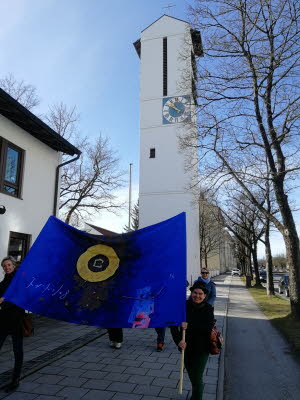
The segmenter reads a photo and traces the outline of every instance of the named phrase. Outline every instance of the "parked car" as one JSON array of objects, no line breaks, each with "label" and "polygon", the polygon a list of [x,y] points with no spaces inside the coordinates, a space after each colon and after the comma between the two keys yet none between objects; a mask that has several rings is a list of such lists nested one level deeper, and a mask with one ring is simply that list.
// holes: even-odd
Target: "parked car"
[{"label": "parked car", "polygon": [[289,296],[289,276],[287,275],[283,275],[279,280],[278,285],[278,289],[280,294],[284,293],[288,298]]},{"label": "parked car", "polygon": [[261,281],[262,282],[266,282],[267,274],[265,270],[261,270],[259,273],[259,277]]},{"label": "parked car", "polygon": [[241,275],[241,271],[238,269],[232,269],[231,272],[231,276],[235,276],[234,275],[240,276]]}]

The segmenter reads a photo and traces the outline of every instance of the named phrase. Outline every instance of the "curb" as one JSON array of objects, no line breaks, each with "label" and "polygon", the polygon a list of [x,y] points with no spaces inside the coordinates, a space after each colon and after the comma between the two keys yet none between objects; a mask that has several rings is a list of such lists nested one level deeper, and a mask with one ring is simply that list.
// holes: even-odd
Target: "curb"
[{"label": "curb", "polygon": [[227,302],[225,307],[224,318],[223,333],[224,341],[224,345],[220,355],[219,362],[218,380],[217,389],[217,393],[216,400],[223,400],[224,396],[225,366],[225,355],[226,349],[227,327],[227,318],[228,310],[229,296],[230,288],[232,277],[230,277],[230,279],[228,283],[228,291]]}]

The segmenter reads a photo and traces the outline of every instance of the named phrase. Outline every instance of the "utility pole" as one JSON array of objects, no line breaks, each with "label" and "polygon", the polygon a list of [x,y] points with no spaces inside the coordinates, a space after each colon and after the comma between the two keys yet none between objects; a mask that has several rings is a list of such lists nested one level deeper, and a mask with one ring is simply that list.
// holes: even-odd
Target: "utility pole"
[{"label": "utility pole", "polygon": [[128,224],[128,229],[131,230],[131,192],[132,188],[131,190],[132,170],[132,163],[130,163],[129,166],[129,207]]}]

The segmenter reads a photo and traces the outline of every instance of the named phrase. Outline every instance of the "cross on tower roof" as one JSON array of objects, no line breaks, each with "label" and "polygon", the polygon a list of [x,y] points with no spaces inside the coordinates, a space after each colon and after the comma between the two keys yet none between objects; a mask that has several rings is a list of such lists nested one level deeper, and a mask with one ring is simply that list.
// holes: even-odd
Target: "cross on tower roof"
[{"label": "cross on tower roof", "polygon": [[168,4],[167,6],[163,7],[163,10],[166,9],[169,11],[166,11],[170,16],[171,8],[176,6],[173,4]]}]

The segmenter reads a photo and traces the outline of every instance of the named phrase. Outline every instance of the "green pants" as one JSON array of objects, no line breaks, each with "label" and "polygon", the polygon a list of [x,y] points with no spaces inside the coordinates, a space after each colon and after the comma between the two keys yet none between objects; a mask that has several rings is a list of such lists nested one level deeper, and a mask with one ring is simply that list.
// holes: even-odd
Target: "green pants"
[{"label": "green pants", "polygon": [[203,374],[209,355],[208,353],[193,354],[185,353],[185,367],[192,385],[192,396],[191,400],[202,400],[203,390],[204,386],[203,379]]}]

